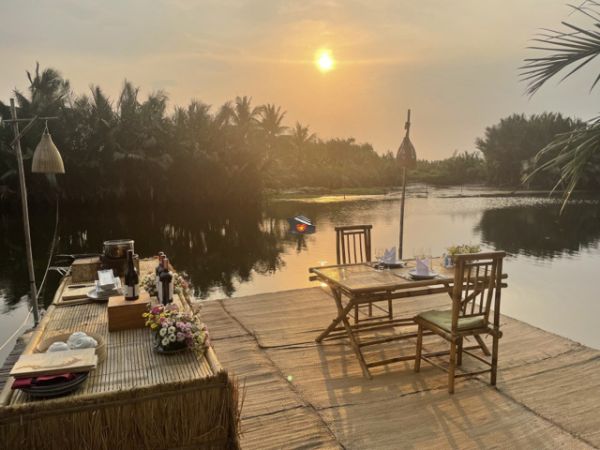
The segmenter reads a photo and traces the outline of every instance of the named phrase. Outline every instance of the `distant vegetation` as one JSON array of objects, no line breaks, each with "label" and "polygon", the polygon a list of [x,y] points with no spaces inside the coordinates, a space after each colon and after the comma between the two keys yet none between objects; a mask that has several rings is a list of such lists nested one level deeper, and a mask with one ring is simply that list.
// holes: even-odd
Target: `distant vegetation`
[{"label": "distant vegetation", "polygon": [[[576,119],[567,118],[555,113],[544,113],[529,116],[514,114],[500,120],[498,124],[486,128],[484,137],[476,139],[476,146],[482,153],[485,160],[485,167],[486,179],[489,184],[499,186],[518,186],[537,164],[552,158],[553,154],[544,155],[542,160],[536,161],[536,156],[540,150],[549,144],[558,135],[563,134],[584,126],[584,122]],[[529,187],[552,189],[559,177],[558,171],[548,171],[529,181]]]},{"label": "distant vegetation", "polygon": [[[33,200],[53,199],[57,191],[60,198],[70,203],[112,202],[180,202],[248,205],[259,201],[264,188],[278,189],[305,186],[316,186],[328,188],[399,185],[399,174],[392,155],[379,156],[369,144],[357,144],[353,139],[320,140],[305,126],[298,123],[290,129],[283,124],[285,112],[273,104],[254,106],[249,97],[238,97],[216,109],[194,99],[187,107],[177,107],[171,114],[167,110],[167,95],[158,91],[141,100],[138,88],[126,81],[119,96],[114,100],[107,97],[100,87],[92,86],[88,95],[73,95],[68,82],[54,69],[40,70],[39,65],[33,73],[27,73],[30,83],[28,92],[15,91],[19,117],[56,116],[60,119],[49,123],[52,136],[63,157],[67,174],[54,179],[38,176],[28,176],[29,193]],[[0,195],[12,199],[18,186],[15,158],[8,146],[13,137],[11,127],[0,127]],[[40,123],[21,140],[26,157],[30,157],[39,140],[44,124]],[[0,114],[5,118],[11,117],[8,105],[0,102]]]},{"label": "distant vegetation", "polygon": [[439,185],[483,184],[486,180],[485,162],[479,153],[475,152],[470,153],[466,152],[460,153],[456,152],[453,156],[447,159],[430,161],[426,160],[418,160],[416,170],[410,174],[410,180]]},{"label": "distant vegetation", "polygon": [[[215,109],[195,99],[186,106],[167,111],[167,95],[160,90],[141,100],[138,88],[126,80],[117,99],[109,99],[99,86],[92,86],[86,95],[74,95],[68,82],[54,69],[40,70],[38,65],[33,73],[28,73],[29,87],[27,92],[14,91],[20,117],[59,116],[49,124],[53,138],[63,157],[67,174],[56,178],[27,175],[30,198],[35,201],[53,200],[56,196],[71,204],[152,202],[229,204],[248,205],[259,202],[265,189],[273,191],[306,187],[335,191],[397,186],[402,182],[393,152],[379,155],[369,144],[356,143],[353,138],[321,140],[308,127],[299,123],[289,128],[284,122],[286,112],[272,104],[254,106],[249,97],[240,97]],[[411,172],[409,180],[437,184],[492,183],[498,185],[518,185],[527,168],[527,162],[558,133],[569,131],[582,124],[555,113],[529,117],[514,115],[487,129],[484,138],[476,140],[479,152],[455,153],[452,157],[438,161],[418,160],[417,169]],[[0,127],[0,197],[9,200],[15,198],[17,182],[15,157],[8,146],[13,137],[11,127]],[[40,138],[44,124],[39,122],[22,141],[25,157],[30,158]],[[5,118],[11,117],[8,105],[0,102],[0,114]],[[552,184],[539,179],[544,186]]]}]

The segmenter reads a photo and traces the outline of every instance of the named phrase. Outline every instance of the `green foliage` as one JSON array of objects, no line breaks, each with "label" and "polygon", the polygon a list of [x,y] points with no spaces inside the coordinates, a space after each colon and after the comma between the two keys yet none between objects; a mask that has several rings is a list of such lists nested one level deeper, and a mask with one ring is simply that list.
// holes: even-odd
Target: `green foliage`
[{"label": "green foliage", "polygon": [[466,254],[477,253],[481,251],[480,245],[463,244],[458,245],[454,245],[447,248],[448,255],[453,256],[461,254]]},{"label": "green foliage", "polygon": [[[40,176],[28,176],[28,187],[33,200],[52,200],[57,193],[63,200],[73,203],[139,202],[143,201],[164,202],[219,203],[249,205],[258,202],[265,187],[274,189],[307,186],[343,188],[393,185],[399,183],[399,171],[391,154],[379,156],[369,144],[356,144],[353,139],[319,140],[307,127],[297,123],[290,131],[283,123],[286,112],[276,105],[253,106],[251,97],[239,97],[213,112],[210,106],[194,100],[186,107],[176,107],[172,115],[167,112],[168,97],[162,91],[154,92],[141,100],[138,87],[126,80],[116,100],[109,99],[100,87],[92,86],[88,95],[76,95],[70,90],[69,83],[54,69],[41,70],[38,65],[33,75],[28,73],[30,83],[27,93],[16,92],[19,118],[40,115],[59,116],[50,125],[51,133],[64,159],[66,174],[58,178],[58,192],[49,188],[48,180]],[[0,195],[7,197],[14,195],[17,184],[14,157],[8,146],[13,137],[12,129],[0,127]],[[21,140],[25,158],[30,157],[37,144],[44,124],[39,123]],[[0,115],[10,117],[8,106],[0,102]]]},{"label": "green foliage", "polygon": [[[528,92],[532,95],[550,80],[560,73],[569,70],[560,81],[570,77],[600,55],[600,3],[591,0],[587,0],[578,6],[572,6],[573,10],[581,17],[594,22],[587,28],[563,22],[564,30],[548,30],[535,39],[536,45],[531,48],[542,54],[539,56],[526,59],[522,71],[523,79],[528,82]],[[561,188],[564,192],[565,205],[577,185],[587,187],[592,183],[596,188],[599,184],[598,175],[600,164],[600,117],[590,121],[584,126],[558,134],[553,140],[540,147],[540,151],[535,160],[536,166],[526,181],[535,181],[544,176],[551,174],[555,181],[555,188]],[[600,74],[595,77],[590,90],[594,88],[600,80]]]},{"label": "green foliage", "polygon": [[[532,115],[528,117],[523,114],[514,114],[501,120],[498,124],[486,128],[484,137],[476,139],[476,146],[484,155],[486,164],[487,180],[490,184],[501,186],[515,186],[519,184],[529,168],[539,150],[547,145],[559,134],[568,132],[582,126],[583,122],[578,120],[564,117],[560,114],[554,113],[544,113],[537,115]],[[554,186],[555,174],[549,174],[549,176],[537,178],[532,186],[545,188]]]},{"label": "green foliage", "polygon": [[474,152],[470,153],[466,151],[462,153],[455,152],[453,156],[447,159],[431,161],[425,160],[418,160],[416,169],[410,176],[411,180],[440,185],[453,185],[475,183],[483,183],[485,180],[485,163],[478,152]]},{"label": "green foliage", "polygon": [[[393,153],[377,154],[370,144],[356,142],[352,138],[322,140],[300,123],[289,129],[284,122],[286,113],[281,107],[271,104],[255,106],[249,96],[238,97],[215,110],[208,105],[196,100],[169,113],[167,95],[159,90],[142,99],[138,87],[126,80],[116,100],[109,98],[99,86],[92,86],[87,95],[75,95],[67,82],[55,69],[41,69],[37,66],[33,74],[28,73],[29,87],[27,93],[15,92],[20,118],[41,115],[59,116],[50,125],[51,133],[64,159],[67,174],[56,178],[57,183],[50,184],[45,177],[27,175],[30,195],[33,201],[51,201],[57,195],[69,203],[125,203],[156,202],[252,205],[260,201],[265,188],[273,190],[307,187],[320,188],[333,191],[401,185],[401,172]],[[528,160],[558,132],[570,131],[578,123],[552,113],[538,116],[512,116],[487,129],[485,138],[477,141],[485,160],[476,152],[464,152],[440,161],[418,161],[416,170],[411,171],[410,180],[445,185],[483,182],[487,179],[498,184],[517,184],[522,174],[523,162]],[[14,135],[9,127],[0,127],[0,198],[14,198],[17,185],[15,158],[8,146]],[[44,124],[39,123],[21,140],[25,158],[29,158],[38,143]],[[10,117],[9,107],[0,102],[0,115]]]}]

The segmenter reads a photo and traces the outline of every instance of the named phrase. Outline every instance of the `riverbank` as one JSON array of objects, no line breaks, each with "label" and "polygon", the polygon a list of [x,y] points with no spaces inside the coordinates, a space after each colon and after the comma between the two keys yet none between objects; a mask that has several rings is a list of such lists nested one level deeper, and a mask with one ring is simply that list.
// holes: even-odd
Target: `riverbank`
[{"label": "riverbank", "polygon": [[[460,198],[479,197],[486,198],[519,197],[547,197],[560,198],[564,195],[561,191],[523,189],[519,187],[496,188],[481,184],[442,186],[436,186],[420,183],[412,183],[407,186],[407,195],[419,197],[432,195],[443,198]],[[402,186],[385,186],[381,187],[369,187],[339,188],[333,189],[321,187],[304,187],[291,189],[269,190],[265,191],[265,199],[275,201],[316,199],[321,197],[345,199],[370,196],[375,197],[394,197],[400,195],[402,190]],[[598,197],[598,193],[586,191],[576,191],[573,195],[573,199],[582,198]]]}]

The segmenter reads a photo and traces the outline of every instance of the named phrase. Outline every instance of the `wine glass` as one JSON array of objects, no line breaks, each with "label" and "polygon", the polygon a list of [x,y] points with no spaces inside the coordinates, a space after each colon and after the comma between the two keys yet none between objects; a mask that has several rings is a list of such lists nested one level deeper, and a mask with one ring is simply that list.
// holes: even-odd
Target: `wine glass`
[{"label": "wine glass", "polygon": [[432,267],[433,269],[432,262],[432,256],[431,249],[432,248],[428,247],[423,249],[423,253],[422,260],[423,258],[425,264],[428,268],[429,272],[432,272]]},{"label": "wine glass", "polygon": [[375,250],[375,258],[377,262],[377,264],[373,267],[377,270],[382,270],[383,258],[385,251],[382,247],[376,247]]}]

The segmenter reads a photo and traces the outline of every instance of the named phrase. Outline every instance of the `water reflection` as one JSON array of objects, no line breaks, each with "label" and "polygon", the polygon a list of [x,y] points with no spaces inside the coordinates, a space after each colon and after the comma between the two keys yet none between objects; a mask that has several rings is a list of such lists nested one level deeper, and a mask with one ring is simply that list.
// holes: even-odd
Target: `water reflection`
[{"label": "water reflection", "polygon": [[[190,275],[198,297],[209,298],[247,295],[313,286],[308,280],[308,267],[335,262],[335,225],[369,223],[373,225],[373,248],[397,245],[399,200],[394,198],[338,202],[274,202],[258,211],[217,211],[156,208],[152,210],[131,208],[117,211],[109,209],[61,210],[59,252],[80,253],[99,252],[105,239],[134,238],[139,255],[148,256],[162,249],[168,253],[177,269],[187,271]],[[596,203],[571,204],[563,216],[559,216],[560,202],[546,198],[501,198],[487,197],[443,198],[442,191],[421,198],[410,197],[407,203],[405,238],[406,254],[410,257],[414,249],[430,248],[433,254],[440,254],[452,243],[484,243],[486,248],[504,249],[517,256],[506,260],[506,267],[511,281],[503,299],[503,312],[530,323],[600,348],[600,334],[594,321],[600,312],[593,284],[600,264],[600,253],[597,248],[600,237],[600,206]],[[28,289],[21,216],[18,210],[0,213],[0,295],[4,298],[0,315],[0,338],[5,329],[7,337],[26,315],[26,305],[18,300]],[[54,209],[31,205],[33,245],[38,282],[46,263],[46,257],[53,233]],[[287,219],[299,214],[307,216],[316,224],[317,232],[307,236],[290,234]],[[44,299],[47,304],[59,279],[53,273]]]},{"label": "water reflection", "polygon": [[[374,225],[373,245],[386,246],[395,244],[397,237],[397,201],[378,200],[335,203],[273,202],[262,210],[228,212],[176,209],[125,209],[118,211],[107,209],[61,211],[58,252],[79,253],[99,252],[105,239],[135,238],[137,252],[144,257],[163,249],[169,255],[177,268],[188,272],[199,298],[228,296],[307,286],[307,268],[322,261],[334,262],[335,256],[333,227],[342,224],[370,223]],[[559,206],[556,202],[536,204],[529,202],[522,204],[491,199],[463,199],[458,206],[454,200],[439,198],[411,199],[408,205],[406,249],[425,245],[440,254],[451,242],[482,242],[490,247],[539,258],[553,258],[577,253],[582,248],[596,245],[600,236],[600,206],[595,203],[570,205],[563,216],[559,216]],[[0,215],[2,238],[0,242],[0,286],[5,308],[12,308],[27,291],[27,275],[20,213],[16,211]],[[43,272],[53,231],[54,211],[33,206],[32,211],[32,235],[38,278]],[[290,234],[287,219],[299,214],[309,217],[317,225],[317,234],[309,236]],[[58,284],[58,276],[52,274],[44,300],[51,301],[52,287]]]},{"label": "water reflection", "polygon": [[578,253],[581,249],[596,246],[600,237],[600,206],[596,203],[585,203],[569,205],[561,216],[559,206],[555,204],[520,206],[515,206],[496,209],[488,209],[483,211],[479,223],[475,228],[481,235],[481,241],[493,247],[515,254],[521,254],[543,259],[549,259],[564,255],[573,255]]},{"label": "water reflection", "polygon": [[[177,267],[188,273],[199,297],[205,297],[212,289],[219,287],[227,297],[234,293],[234,284],[248,281],[253,271],[260,274],[272,273],[280,269],[284,264],[280,256],[285,233],[285,224],[273,219],[265,220],[261,211],[245,211],[235,214],[230,212],[226,215],[196,211],[173,210],[163,215],[155,212],[138,210],[113,213],[101,219],[101,223],[96,219],[88,223],[71,222],[61,230],[61,236],[73,252],[84,252],[90,249],[100,249],[104,239],[131,237],[136,241],[136,251],[141,255],[151,255],[162,249],[166,252]],[[85,242],[78,240],[85,229]]]}]

